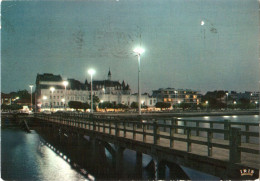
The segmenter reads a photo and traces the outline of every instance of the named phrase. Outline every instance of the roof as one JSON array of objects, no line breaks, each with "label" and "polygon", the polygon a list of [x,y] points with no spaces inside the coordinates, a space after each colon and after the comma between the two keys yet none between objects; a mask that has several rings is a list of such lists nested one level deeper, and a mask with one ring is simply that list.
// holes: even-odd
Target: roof
[{"label": "roof", "polygon": [[43,74],[37,74],[36,80],[36,84],[39,84],[39,81],[62,81],[62,77],[60,75],[56,75],[49,73],[45,73]]},{"label": "roof", "polygon": [[69,89],[76,90],[87,90],[88,85],[85,84],[80,82],[80,81],[73,79],[68,79],[68,81],[69,83],[67,88]]}]

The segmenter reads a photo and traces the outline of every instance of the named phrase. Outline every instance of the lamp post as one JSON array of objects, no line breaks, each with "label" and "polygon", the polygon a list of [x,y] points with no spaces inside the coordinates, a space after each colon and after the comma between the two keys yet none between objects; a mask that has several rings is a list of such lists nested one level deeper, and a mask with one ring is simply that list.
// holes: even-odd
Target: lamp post
[{"label": "lamp post", "polygon": [[68,84],[68,81],[63,81],[63,84],[65,88],[64,97],[64,103],[63,101],[64,104],[64,108],[66,112],[66,88]]},{"label": "lamp post", "polygon": [[91,77],[91,113],[93,113],[93,85],[92,84],[93,84],[92,80],[92,76],[95,74],[95,70],[93,69],[89,69],[88,72],[89,73]]},{"label": "lamp post", "polygon": [[32,110],[32,91],[33,85],[29,85],[29,86],[31,90],[31,112]]},{"label": "lamp post", "polygon": [[54,87],[50,87],[50,90],[52,94],[51,103],[51,110],[53,110],[53,93],[55,90],[55,88]]},{"label": "lamp post", "polygon": [[227,109],[228,110],[228,93],[226,93],[226,96],[227,98],[226,100],[227,106],[226,105]]},{"label": "lamp post", "polygon": [[175,92],[176,105],[178,100],[177,97],[177,91],[175,89],[174,94]]},{"label": "lamp post", "polygon": [[257,108],[258,101],[255,101],[256,106],[256,110]]},{"label": "lamp post", "polygon": [[141,72],[140,68],[140,64],[141,54],[144,53],[145,50],[143,48],[139,47],[138,47],[133,50],[135,54],[136,53],[138,57],[138,114],[141,115],[141,94],[140,79],[140,72]]},{"label": "lamp post", "polygon": [[208,101],[204,102],[206,103],[206,112],[208,109]]}]

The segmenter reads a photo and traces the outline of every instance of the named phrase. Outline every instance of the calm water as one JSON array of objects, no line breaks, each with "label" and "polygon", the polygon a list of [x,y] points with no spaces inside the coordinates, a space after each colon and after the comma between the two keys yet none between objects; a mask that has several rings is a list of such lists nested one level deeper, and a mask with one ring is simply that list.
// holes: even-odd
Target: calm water
[{"label": "calm water", "polygon": [[[18,129],[5,129],[7,128],[1,130],[1,177],[5,180],[43,180],[54,181],[60,180],[64,181],[79,180],[86,180],[86,178],[84,177],[71,167],[71,165],[42,142],[42,138],[34,131],[27,133]],[[125,150],[124,153],[123,172],[124,178],[133,179],[135,178],[135,152],[130,150]],[[210,175],[192,170],[188,168],[182,167],[188,176],[192,179],[213,180],[217,180],[218,178]],[[151,157],[147,155],[143,155],[143,162],[142,179],[154,179],[154,174],[152,170],[143,168],[151,161]],[[232,121],[239,121],[243,120],[253,122],[258,121],[258,116],[244,116],[232,117],[232,116],[228,118]],[[202,117],[198,118],[189,118],[187,119],[211,120],[228,119],[225,117]],[[111,161],[111,155],[106,151],[107,159]],[[166,179],[169,179],[169,172],[166,168]],[[107,176],[103,175],[103,179]]]}]

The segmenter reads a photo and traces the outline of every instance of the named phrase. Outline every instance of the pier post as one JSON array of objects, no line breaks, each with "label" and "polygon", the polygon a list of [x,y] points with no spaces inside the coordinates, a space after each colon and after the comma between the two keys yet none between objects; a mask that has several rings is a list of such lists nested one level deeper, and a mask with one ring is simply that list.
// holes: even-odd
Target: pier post
[{"label": "pier post", "polygon": [[142,153],[137,151],[136,154],[136,162],[135,171],[137,176],[136,179],[142,179]]},{"label": "pier post", "polygon": [[153,130],[154,144],[159,144],[160,142],[160,136],[159,138],[160,131],[157,124],[157,123],[156,119],[153,124]]},{"label": "pier post", "polygon": [[125,148],[119,146],[115,146],[116,148],[116,156],[115,161],[116,171],[119,179],[120,177],[121,179],[122,170],[124,165],[123,164],[123,153],[125,149]]},{"label": "pier post", "polygon": [[187,133],[187,152],[191,152],[191,139],[190,141],[191,135],[191,129],[190,128],[188,128],[184,130],[188,130],[186,131]]},{"label": "pier post", "polygon": [[174,146],[174,132],[175,128],[174,127],[173,122],[171,122],[170,135],[170,148],[173,148]]},{"label": "pier post", "polygon": [[224,120],[224,130],[226,130],[228,131],[224,133],[224,140],[229,140],[229,132],[228,132],[230,129],[230,121],[228,120]]},{"label": "pier post", "polygon": [[207,133],[208,148],[208,156],[212,156],[212,139],[213,135],[211,130],[210,129]]},{"label": "pier post", "polygon": [[[250,143],[249,142],[250,139],[248,133],[246,136],[246,143]],[[248,132],[249,132],[249,125],[245,125],[245,131]]]},{"label": "pier post", "polygon": [[165,174],[166,166],[164,162],[157,159],[153,159],[155,172],[155,180],[164,180],[165,178]]},{"label": "pier post", "polygon": [[241,151],[239,147],[241,146],[241,129],[239,128],[235,128],[231,127],[230,131],[230,135],[229,146],[230,146],[229,153],[229,161],[232,163],[240,163],[241,161]]}]

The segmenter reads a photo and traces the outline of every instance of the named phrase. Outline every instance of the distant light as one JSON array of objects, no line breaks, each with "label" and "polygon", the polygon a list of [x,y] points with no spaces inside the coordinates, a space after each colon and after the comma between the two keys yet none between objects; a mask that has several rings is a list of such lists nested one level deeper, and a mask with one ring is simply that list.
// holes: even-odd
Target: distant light
[{"label": "distant light", "polygon": [[238,102],[234,101],[234,105],[235,104]]},{"label": "distant light", "polygon": [[55,90],[55,88],[54,87],[50,87],[50,89],[53,93]]},{"label": "distant light", "polygon": [[16,99],[19,99],[19,97],[16,97]]},{"label": "distant light", "polygon": [[204,102],[207,104],[208,104],[208,101]]},{"label": "distant light", "polygon": [[68,81],[63,81],[63,85],[66,86],[68,85]]},{"label": "distant light", "polygon": [[43,96],[43,100],[46,100],[47,98],[47,96]]},{"label": "distant light", "polygon": [[258,101],[255,101],[255,104],[258,104]]},{"label": "distant light", "polygon": [[65,100],[63,97],[61,100],[64,104]]},{"label": "distant light", "polygon": [[33,86],[33,85],[29,85],[29,86],[32,90]]},{"label": "distant light", "polygon": [[95,74],[95,70],[93,69],[89,69],[88,72],[88,74],[92,75]]},{"label": "distant light", "polygon": [[181,102],[182,101],[178,101],[179,105]]},{"label": "distant light", "polygon": [[100,102],[103,103],[105,101],[101,100]]},{"label": "distant light", "polygon": [[206,23],[204,21],[201,21],[201,26],[202,26]]},{"label": "distant light", "polygon": [[140,55],[146,51],[141,47],[136,47],[133,51],[138,54]]}]

